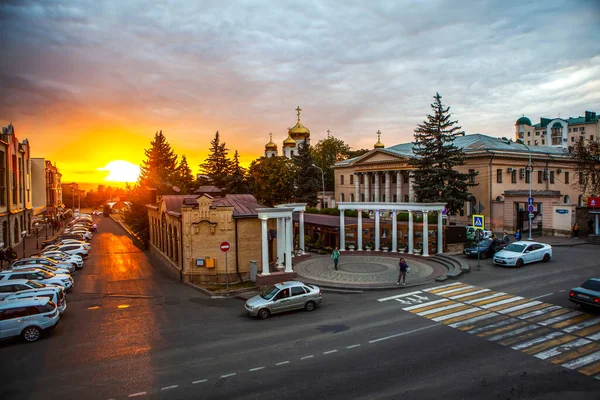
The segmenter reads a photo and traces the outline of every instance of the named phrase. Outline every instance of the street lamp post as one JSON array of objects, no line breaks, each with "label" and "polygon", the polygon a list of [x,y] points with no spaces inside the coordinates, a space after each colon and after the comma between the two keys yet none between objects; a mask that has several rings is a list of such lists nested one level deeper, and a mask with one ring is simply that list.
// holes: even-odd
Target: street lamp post
[{"label": "street lamp post", "polygon": [[44,222],[45,232],[45,238],[47,241],[48,237],[48,218],[47,215]]},{"label": "street lamp post", "polygon": [[39,242],[38,238],[39,232],[39,227],[40,227],[39,223],[35,223],[34,227],[34,231],[36,239],[36,250],[39,249]]},{"label": "street lamp post", "polygon": [[26,232],[25,230],[21,232],[22,240],[22,255],[24,259],[25,257],[25,238],[27,234],[27,230]]},{"label": "street lamp post", "polygon": [[322,174],[322,209],[326,208],[324,206],[325,195],[324,194],[325,191],[324,188],[324,170],[320,167],[314,164],[312,164],[312,166],[321,170]]}]

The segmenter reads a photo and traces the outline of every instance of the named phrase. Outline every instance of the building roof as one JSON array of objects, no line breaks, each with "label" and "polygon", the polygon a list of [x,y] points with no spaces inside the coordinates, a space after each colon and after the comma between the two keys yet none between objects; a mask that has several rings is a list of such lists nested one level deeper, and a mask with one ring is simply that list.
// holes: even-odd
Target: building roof
[{"label": "building roof", "polygon": [[205,185],[207,186],[201,186],[193,192],[196,193],[200,194],[209,193],[221,193],[222,191],[223,190],[215,186],[209,185]]},{"label": "building roof", "polygon": [[257,208],[264,208],[264,206],[259,204],[254,196],[249,194],[229,194],[224,197],[216,198],[213,202],[211,208],[222,207],[233,207],[233,217],[257,217],[258,215]]},{"label": "building roof", "polygon": [[164,201],[166,212],[169,213],[181,213],[181,207],[184,203],[186,199],[195,199],[199,196],[195,195],[164,195],[160,198]]},{"label": "building roof", "polygon": [[532,124],[530,119],[524,116],[522,116],[516,121],[515,125],[526,125],[531,126]]},{"label": "building roof", "polygon": [[540,123],[533,125],[534,128],[538,129],[542,128],[546,128],[551,121],[557,119],[564,121],[569,125],[577,125],[584,124],[599,123],[600,116],[595,112],[590,111],[586,111],[584,116],[564,118],[556,118],[552,119],[548,118],[541,118]]}]

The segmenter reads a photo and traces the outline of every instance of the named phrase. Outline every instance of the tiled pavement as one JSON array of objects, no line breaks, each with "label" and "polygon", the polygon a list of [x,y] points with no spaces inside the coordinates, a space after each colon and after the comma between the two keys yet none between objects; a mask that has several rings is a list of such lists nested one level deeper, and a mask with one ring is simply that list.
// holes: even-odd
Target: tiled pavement
[{"label": "tiled pavement", "polygon": [[459,282],[450,284],[379,299],[380,302],[394,301],[403,304],[403,310],[510,348],[593,377],[600,380],[600,315],[559,306]]}]

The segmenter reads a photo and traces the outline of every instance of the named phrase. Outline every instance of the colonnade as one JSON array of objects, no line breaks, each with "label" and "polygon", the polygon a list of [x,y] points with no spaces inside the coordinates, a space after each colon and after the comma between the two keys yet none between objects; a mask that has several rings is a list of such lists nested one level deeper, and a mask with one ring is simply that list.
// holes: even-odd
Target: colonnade
[{"label": "colonnade", "polygon": [[[375,202],[375,203],[382,202],[389,203],[394,202],[398,203],[403,202],[415,202],[414,182],[414,178],[410,170],[404,171],[389,171],[357,172],[354,173],[354,183],[355,189],[354,198],[354,202],[360,202],[364,203]],[[395,202],[392,194],[392,177],[395,176]],[[408,193],[406,196],[403,187],[406,176],[408,179]],[[383,178],[384,191],[382,196],[380,183]],[[373,192],[371,195],[371,185],[373,185]],[[363,189],[361,192],[361,185]]]}]

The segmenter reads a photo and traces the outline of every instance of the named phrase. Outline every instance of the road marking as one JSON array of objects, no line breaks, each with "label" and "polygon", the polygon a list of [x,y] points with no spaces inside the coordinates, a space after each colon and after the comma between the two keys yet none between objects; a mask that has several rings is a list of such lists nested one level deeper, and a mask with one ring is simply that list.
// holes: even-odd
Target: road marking
[{"label": "road marking", "polygon": [[282,361],[284,362],[279,362],[274,365],[278,366],[285,365],[285,364],[289,364],[291,362],[287,361]]},{"label": "road marking", "polygon": [[455,283],[448,284],[439,286],[422,289],[423,291],[428,292],[432,290],[444,288],[458,285],[462,285],[464,283],[459,282],[455,282]]},{"label": "road marking", "polygon": [[552,318],[544,320],[537,322],[539,324],[545,326],[551,325],[557,322],[577,316],[583,314],[579,311],[575,311],[565,314]]},{"label": "road marking", "polygon": [[236,373],[228,373],[230,374],[221,375],[220,379],[221,378],[225,378],[232,377],[236,375]]},{"label": "road marking", "polygon": [[404,294],[392,296],[384,298],[378,299],[378,302],[383,302],[400,298],[413,295],[416,294],[422,293],[422,291],[415,291],[413,292],[412,292]]},{"label": "road marking", "polygon": [[480,289],[482,290],[472,291],[467,293],[451,296],[448,298],[453,300],[456,299],[472,296],[478,294],[489,292],[492,291],[489,289]]},{"label": "road marking", "polygon": [[439,312],[442,311],[458,307],[464,307],[465,305],[461,303],[456,303],[452,304],[424,311],[418,312],[415,313],[420,316],[425,316],[430,314],[434,314]]},{"label": "road marking", "polygon": [[426,296],[419,296],[418,294],[415,294],[409,297],[398,298],[394,300],[405,304],[409,304],[418,303],[420,304],[424,302],[422,301],[427,301],[430,299]]},{"label": "road marking", "polygon": [[469,319],[471,319],[484,314],[489,314],[489,311],[485,310],[483,310],[477,309],[479,310],[472,313],[467,314],[445,320],[443,320],[442,324],[448,325]]},{"label": "road marking", "polygon": [[501,313],[508,313],[524,309],[527,309],[532,307],[538,305],[542,304],[542,302],[536,301],[531,301],[526,303],[503,309],[504,310],[497,310]]},{"label": "road marking", "polygon": [[511,347],[512,349],[517,350],[521,350],[532,346],[536,344],[544,342],[564,335],[564,333],[560,332],[552,332],[550,334],[530,340],[516,345]]},{"label": "road marking", "polygon": [[249,372],[253,372],[265,369],[265,367],[263,366],[259,367],[257,367],[249,369]]},{"label": "road marking", "polygon": [[[540,337],[540,336],[548,334],[553,331],[548,328],[542,327],[537,327],[540,329],[537,329],[501,340],[498,341],[498,343],[504,346],[511,347],[517,344],[522,343],[525,341]],[[535,324],[531,326],[536,326]]]},{"label": "road marking", "polygon": [[325,355],[335,353],[339,350],[329,350],[331,351],[326,351],[321,354]]},{"label": "road marking", "polygon": [[466,284],[462,283],[460,284],[450,288],[438,288],[430,290],[429,289],[429,293],[437,294],[446,293],[449,291],[464,289],[468,288],[473,286]]},{"label": "road marking", "polygon": [[[468,309],[473,309],[474,307],[467,305],[459,303],[458,302],[459,306],[457,307],[456,307],[442,311],[437,312],[428,314],[425,318],[432,319],[450,314],[454,314]],[[477,309],[478,311],[478,308],[474,308]]]},{"label": "road marking", "polygon": [[552,325],[551,327],[557,329],[567,328],[572,327],[576,327],[587,322],[590,323],[587,325],[592,325],[600,320],[600,318],[596,318],[591,314],[583,314],[578,316],[571,318],[565,320]]},{"label": "road marking", "polygon": [[457,317],[476,312],[481,311],[479,308],[470,308],[460,311],[456,312],[437,317],[433,318],[429,318],[432,320],[436,322],[438,322]]},{"label": "road marking", "polygon": [[305,356],[300,359],[302,360],[309,359],[314,357],[314,355],[308,355],[310,356]]},{"label": "road marking", "polygon": [[453,293],[457,294],[459,293],[463,293],[467,290],[477,289],[476,287],[471,285],[467,285],[467,286],[451,288],[447,290],[441,292],[437,292],[435,293],[436,295],[446,297],[447,294],[451,294]]},{"label": "road marking", "polygon": [[465,325],[469,325],[473,323],[493,317],[498,316],[498,314],[496,313],[489,313],[469,319],[447,325],[453,328],[458,328]]},{"label": "road marking", "polygon": [[207,379],[204,379],[200,380],[192,381],[192,384],[196,384],[203,383],[208,381]]},{"label": "road marking", "polygon": [[595,340],[600,340],[600,332],[598,333],[597,333],[593,335],[587,336],[588,339]]},{"label": "road marking", "polygon": [[593,334],[597,332],[600,332],[600,324],[596,324],[589,327],[578,330],[574,332],[573,333],[579,336],[587,336]]},{"label": "road marking", "polygon": [[562,354],[562,353],[570,350],[590,343],[590,341],[585,339],[579,339],[569,343],[562,344],[533,355],[542,360]]},{"label": "road marking", "polygon": [[403,332],[385,337],[371,340],[367,343],[371,343],[370,344],[386,340],[414,333],[428,329],[438,326],[439,325],[432,324],[434,325],[431,325],[416,329],[409,331]]},{"label": "road marking", "polygon": [[551,312],[561,309],[561,307],[559,306],[552,306],[550,307],[528,313],[523,315],[518,316],[519,319],[527,319],[531,318]]},{"label": "road marking", "polygon": [[589,376],[594,375],[600,373],[600,362],[595,362],[597,363],[590,364],[585,367],[578,370],[578,372],[582,373]]},{"label": "road marking", "polygon": [[556,338],[533,346],[522,350],[524,352],[531,355],[539,353],[546,350],[564,343],[568,343],[578,339],[576,336],[568,335],[562,335]]},{"label": "road marking", "polygon": [[422,310],[433,308],[432,306],[436,304],[445,303],[450,304],[454,303],[449,300],[445,299],[440,299],[442,300],[437,300],[429,302],[425,305],[417,305],[403,308],[404,311],[410,311],[420,309],[424,309]]},{"label": "road marking", "polygon": [[350,349],[362,346],[359,344],[354,344],[356,345],[347,346],[346,349]]},{"label": "road marking", "polygon": [[488,330],[514,324],[517,322],[522,322],[512,318],[511,318],[504,320],[488,325],[486,325],[469,330],[467,332],[471,334],[476,334]]},{"label": "road marking", "polygon": [[501,296],[505,296],[507,294],[503,292],[498,292],[489,296],[481,297],[477,298],[477,299],[463,301],[468,304],[477,303],[477,302],[486,300],[499,297]]},{"label": "road marking", "polygon": [[528,325],[521,328],[517,329],[513,331],[502,333],[488,338],[488,340],[493,341],[497,341],[521,334],[522,333],[531,331],[537,329],[542,329],[542,328],[536,325]]},{"label": "road marking", "polygon": [[92,306],[87,308],[89,309],[87,310],[95,310],[100,308],[100,306]]},{"label": "road marking", "polygon": [[491,310],[501,312],[506,309],[519,306],[531,302],[530,299],[529,299],[524,298],[519,300],[511,302],[507,302],[507,303],[492,307],[488,308]]},{"label": "road marking", "polygon": [[550,357],[550,361],[554,364],[562,364],[581,358],[590,354],[595,353],[600,351],[600,345],[596,343],[591,343],[584,346],[579,347],[572,351],[563,353],[551,358]]},{"label": "road marking", "polygon": [[145,392],[141,392],[130,394],[128,396],[129,398],[141,396],[143,396],[147,394],[147,392],[143,391]]},{"label": "road marking", "polygon": [[555,293],[547,293],[549,294],[540,295],[542,296],[533,297],[530,299],[534,300],[539,299],[553,295]]},{"label": "road marking", "polygon": [[503,300],[512,298],[515,296],[508,294],[492,297],[486,300],[480,299],[476,301],[469,301],[465,303],[471,304],[475,306],[482,306],[488,304],[495,304],[500,301]]},{"label": "road marking", "polygon": [[169,390],[173,389],[178,388],[179,385],[173,385],[169,386],[163,387],[162,386],[161,391]]},{"label": "road marking", "polygon": [[491,303],[490,303],[480,306],[483,309],[489,309],[497,307],[497,306],[522,300],[524,298],[516,296],[518,297],[506,298],[508,299],[506,299]]}]

